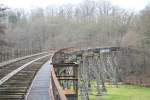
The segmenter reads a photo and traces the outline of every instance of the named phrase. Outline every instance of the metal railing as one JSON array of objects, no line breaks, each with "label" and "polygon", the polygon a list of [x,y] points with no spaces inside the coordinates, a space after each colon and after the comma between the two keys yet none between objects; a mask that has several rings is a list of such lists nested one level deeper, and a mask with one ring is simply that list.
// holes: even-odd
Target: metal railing
[{"label": "metal railing", "polygon": [[51,77],[51,82],[53,95],[53,99],[56,100],[67,100],[67,99],[63,91],[62,87],[61,87],[57,78],[53,67],[52,66]]}]

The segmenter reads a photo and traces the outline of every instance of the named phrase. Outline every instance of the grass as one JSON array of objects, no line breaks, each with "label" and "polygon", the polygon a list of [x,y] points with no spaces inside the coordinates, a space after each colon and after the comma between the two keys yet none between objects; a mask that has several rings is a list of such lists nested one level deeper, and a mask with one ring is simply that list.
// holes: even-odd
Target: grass
[{"label": "grass", "polygon": [[102,96],[102,100],[150,100],[150,88],[140,87],[141,86],[126,85],[122,85],[118,88],[108,87],[108,95],[104,96]]},{"label": "grass", "polygon": [[106,95],[102,96],[97,96],[96,88],[92,87],[92,91],[90,93],[90,100],[150,100],[150,88],[140,87],[141,86],[126,85],[120,85],[119,88],[113,87],[112,85],[108,85],[107,87],[107,91],[108,90]]}]

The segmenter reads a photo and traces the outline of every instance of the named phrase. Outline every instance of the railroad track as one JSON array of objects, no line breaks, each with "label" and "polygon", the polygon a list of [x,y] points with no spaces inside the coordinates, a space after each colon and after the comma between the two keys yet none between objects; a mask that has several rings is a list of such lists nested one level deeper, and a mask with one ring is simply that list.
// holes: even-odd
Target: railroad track
[{"label": "railroad track", "polygon": [[7,75],[9,73],[16,69],[22,65],[32,60],[44,55],[48,54],[49,53],[44,54],[46,53],[42,54],[37,54],[34,56],[29,57],[29,56],[21,58],[20,60],[18,59],[15,61],[8,63],[4,63],[4,66],[3,63],[1,67],[0,65],[0,79]]},{"label": "railroad track", "polygon": [[28,58],[12,63],[5,66],[0,67],[0,100],[24,100],[26,94],[36,74],[43,64],[49,59],[49,55],[43,54],[44,55],[39,55],[32,57]]}]

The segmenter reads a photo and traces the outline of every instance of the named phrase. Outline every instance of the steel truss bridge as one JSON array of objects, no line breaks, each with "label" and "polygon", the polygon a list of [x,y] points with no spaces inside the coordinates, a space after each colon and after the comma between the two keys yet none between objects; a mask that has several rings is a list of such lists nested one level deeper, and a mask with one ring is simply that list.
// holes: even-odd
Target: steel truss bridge
[{"label": "steel truss bridge", "polygon": [[122,62],[119,57],[124,57],[128,56],[133,52],[136,54],[141,54],[141,51],[134,50],[129,48],[113,47],[109,47],[105,48],[93,48],[83,49],[67,48],[59,50],[52,50],[48,52],[40,53],[29,56],[19,58],[11,60],[6,62],[0,63],[0,100],[78,100],[79,97],[82,100],[89,100],[89,96],[93,80],[96,82],[97,94],[100,96],[107,93],[107,90],[105,84],[106,82],[110,82],[117,87],[118,83],[121,79],[120,74],[121,70],[119,66]]}]

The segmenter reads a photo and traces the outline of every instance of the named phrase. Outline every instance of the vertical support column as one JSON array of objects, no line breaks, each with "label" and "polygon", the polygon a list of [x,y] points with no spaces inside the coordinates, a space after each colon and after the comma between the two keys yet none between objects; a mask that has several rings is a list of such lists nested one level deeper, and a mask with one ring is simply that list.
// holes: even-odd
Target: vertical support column
[{"label": "vertical support column", "polygon": [[87,80],[85,78],[85,73],[86,75],[85,71],[87,70],[83,70],[86,68],[85,63],[85,58],[84,58],[82,53],[81,52],[78,56],[77,54],[77,60],[79,64],[79,69],[78,73],[79,75],[79,79],[78,83],[79,83],[80,94],[81,100],[89,100],[89,97],[87,87],[88,84],[86,84]]},{"label": "vertical support column", "polygon": [[104,68],[105,68],[104,57],[105,54],[99,54],[98,59],[99,59],[98,62],[99,60],[98,67],[99,65],[100,76],[102,87],[102,92],[107,92],[105,85],[105,80],[104,75],[105,77]]},{"label": "vertical support column", "polygon": [[95,73],[97,86],[97,91],[98,93],[96,94],[101,95],[101,86],[100,88],[101,82],[100,74],[99,70],[100,72],[98,62],[98,57],[95,55],[94,54],[93,61],[95,69]]}]

